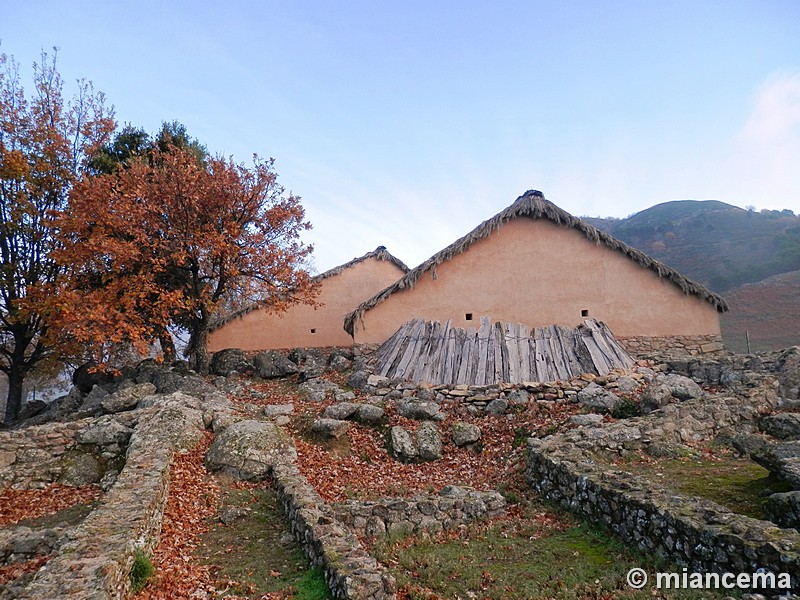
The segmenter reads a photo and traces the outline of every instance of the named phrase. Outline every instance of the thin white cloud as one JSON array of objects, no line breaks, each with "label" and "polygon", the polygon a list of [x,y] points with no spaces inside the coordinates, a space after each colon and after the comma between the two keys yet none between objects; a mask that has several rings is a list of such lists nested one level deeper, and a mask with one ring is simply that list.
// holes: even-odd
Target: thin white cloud
[{"label": "thin white cloud", "polygon": [[741,140],[747,143],[751,143],[768,145],[790,141],[796,141],[800,135],[800,72],[788,72],[774,75],[759,89],[753,110],[740,135]]},{"label": "thin white cloud", "polygon": [[775,208],[791,207],[796,210],[800,204],[800,118],[800,71],[774,73],[757,91],[751,113],[737,136],[736,178],[741,180],[743,187],[752,190],[753,203],[760,207]]}]

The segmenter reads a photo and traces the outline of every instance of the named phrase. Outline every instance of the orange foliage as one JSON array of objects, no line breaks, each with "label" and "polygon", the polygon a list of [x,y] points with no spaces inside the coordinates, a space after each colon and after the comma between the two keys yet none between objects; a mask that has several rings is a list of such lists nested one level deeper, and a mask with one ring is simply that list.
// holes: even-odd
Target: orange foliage
[{"label": "orange foliage", "polygon": [[101,346],[129,342],[144,348],[170,325],[189,330],[197,367],[204,370],[206,336],[210,319],[223,297],[242,293],[266,301],[277,312],[297,302],[313,303],[318,290],[303,265],[312,248],[299,241],[300,232],[309,228],[298,196],[284,197],[271,161],[256,160],[252,170],[219,157],[200,162],[192,152],[172,147],[166,152],[155,151],[149,159],[134,161],[114,174],[86,177],[72,190],[69,209],[58,213],[56,221],[64,247],[55,257],[69,270],[69,283],[53,295],[52,305],[59,324],[81,343]]}]

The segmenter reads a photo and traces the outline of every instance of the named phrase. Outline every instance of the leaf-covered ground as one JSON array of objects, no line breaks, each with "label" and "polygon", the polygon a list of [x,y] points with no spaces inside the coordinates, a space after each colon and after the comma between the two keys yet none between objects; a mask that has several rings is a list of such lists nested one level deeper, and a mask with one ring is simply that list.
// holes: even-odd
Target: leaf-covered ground
[{"label": "leaf-covered ground", "polygon": [[[386,430],[397,424],[414,431],[420,424],[398,416],[388,404],[386,426],[375,428],[353,423],[347,434],[349,440],[330,448],[311,440],[307,434],[310,423],[333,401],[315,402],[306,400],[285,382],[257,382],[249,388],[256,394],[244,395],[241,400],[250,407],[271,404],[294,403],[295,409],[291,427],[297,447],[300,467],[306,477],[326,501],[333,502],[355,497],[408,496],[421,491],[434,492],[449,484],[466,485],[482,490],[493,489],[503,490],[521,477],[524,460],[525,439],[535,433],[550,433],[565,426],[570,416],[578,412],[577,405],[569,403],[534,403],[501,416],[471,416],[465,408],[454,403],[443,403],[442,408],[447,417],[439,426],[443,439],[443,459],[425,464],[403,464],[388,455],[385,444]],[[470,450],[456,447],[449,438],[450,425],[457,420],[473,423],[482,429],[482,451],[478,454]],[[341,385],[343,377],[335,374],[330,377]],[[357,401],[365,401],[360,392],[356,391]]]},{"label": "leaf-covered ground", "polygon": [[43,489],[19,490],[7,488],[0,491],[0,527],[31,520],[54,514],[58,512],[80,504],[88,504],[96,501],[103,495],[100,488],[94,485],[75,487],[54,483]]}]

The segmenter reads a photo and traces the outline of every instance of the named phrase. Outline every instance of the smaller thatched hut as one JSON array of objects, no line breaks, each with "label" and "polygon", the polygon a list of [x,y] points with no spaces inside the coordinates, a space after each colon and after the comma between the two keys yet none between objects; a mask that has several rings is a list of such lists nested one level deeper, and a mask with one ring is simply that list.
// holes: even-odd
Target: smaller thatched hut
[{"label": "smaller thatched hut", "polygon": [[353,339],[342,330],[341,323],[347,312],[409,271],[406,265],[387,251],[385,247],[381,246],[375,250],[325,272],[315,277],[322,287],[318,299],[320,306],[296,305],[279,314],[270,311],[266,305],[254,304],[226,316],[212,326],[208,345],[209,351],[214,352],[226,348],[240,348],[246,351],[303,347],[350,346]]},{"label": "smaller thatched hut", "polygon": [[433,321],[451,321],[453,327],[471,327],[483,316],[498,322],[523,323],[533,328],[555,324],[573,327],[589,317],[606,323],[617,337],[623,339],[633,352],[678,344],[691,352],[720,348],[719,313],[728,310],[724,299],[665,265],[562,210],[537,191],[527,191],[511,205],[358,306],[344,319],[344,328],[357,343],[383,343],[405,322],[416,318]]}]

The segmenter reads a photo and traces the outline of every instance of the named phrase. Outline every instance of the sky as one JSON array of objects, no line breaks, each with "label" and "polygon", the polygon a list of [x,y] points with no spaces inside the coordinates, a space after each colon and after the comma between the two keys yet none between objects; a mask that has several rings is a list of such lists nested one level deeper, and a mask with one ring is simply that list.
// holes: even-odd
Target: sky
[{"label": "sky", "polygon": [[210,150],[248,165],[254,154],[275,159],[275,168],[286,191],[301,196],[313,229],[303,238],[315,247],[314,267],[321,272],[383,245],[412,268],[535,188],[572,215],[624,217],[672,199],[719,200],[737,206],[800,211],[800,6],[796,0],[544,1],[237,1],[90,1],[0,0],[0,52],[13,56],[28,79],[42,51],[58,47],[58,67],[70,96],[78,78],[90,79],[114,106],[117,120],[155,132],[163,121],[178,120]]}]

